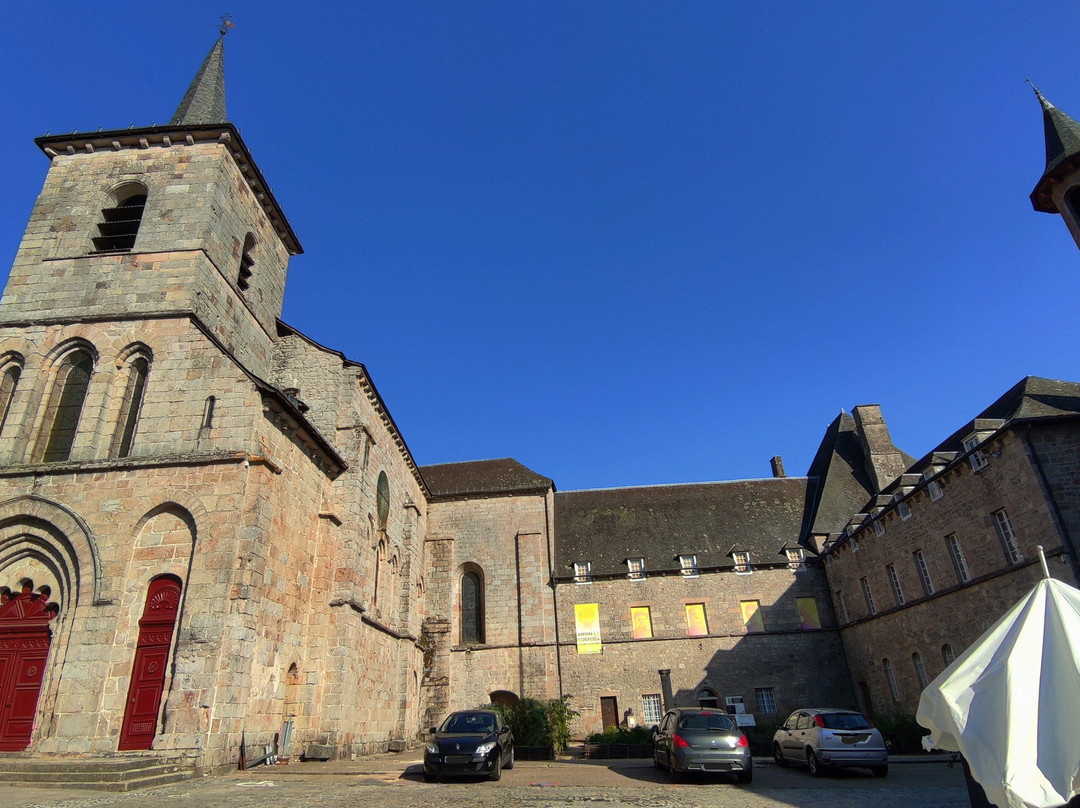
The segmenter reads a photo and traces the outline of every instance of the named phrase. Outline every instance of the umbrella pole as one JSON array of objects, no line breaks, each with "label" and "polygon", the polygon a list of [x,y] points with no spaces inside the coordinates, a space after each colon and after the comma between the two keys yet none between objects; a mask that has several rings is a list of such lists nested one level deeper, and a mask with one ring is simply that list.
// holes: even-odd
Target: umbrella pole
[{"label": "umbrella pole", "polygon": [[1038,544],[1037,550],[1043,573],[1044,578],[1048,579],[1051,577],[1048,568],[1043,546]]}]

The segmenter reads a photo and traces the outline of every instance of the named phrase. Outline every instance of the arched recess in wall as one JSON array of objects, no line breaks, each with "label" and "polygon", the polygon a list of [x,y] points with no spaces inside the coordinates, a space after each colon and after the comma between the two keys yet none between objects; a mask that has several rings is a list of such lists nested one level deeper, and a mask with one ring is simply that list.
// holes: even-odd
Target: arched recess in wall
[{"label": "arched recess in wall", "polygon": [[92,238],[94,253],[128,252],[133,249],[141,223],[147,199],[148,191],[144,184],[137,182],[125,182],[113,190],[107,204],[103,207],[97,227],[97,235]]},{"label": "arched recess in wall", "polygon": [[78,434],[79,425],[97,360],[97,353],[90,344],[82,340],[74,340],[61,345],[53,354],[54,358],[48,373],[47,393],[42,402],[43,409],[35,448],[32,462],[61,462],[69,459]]},{"label": "arched recess in wall", "polygon": [[131,455],[136,435],[153,354],[145,344],[135,344],[126,347],[117,360],[117,375],[114,390],[114,395],[117,402],[113,416],[113,433],[110,445],[110,457],[127,457]]},{"label": "arched recess in wall", "polygon": [[25,362],[23,356],[16,352],[7,352],[0,356],[0,436],[1,438],[8,422],[12,404],[22,373]]},{"label": "arched recess in wall", "polygon": [[491,691],[489,695],[490,703],[504,706],[512,708],[517,706],[520,700],[517,694],[510,691],[502,690]]},{"label": "arched recess in wall", "polygon": [[485,643],[486,628],[485,611],[485,579],[483,569],[475,563],[467,562],[460,567],[458,608],[459,626],[459,643],[464,645]]},{"label": "arched recess in wall", "polygon": [[710,688],[704,687],[699,690],[697,695],[698,705],[703,708],[719,708],[719,698],[717,692]]}]

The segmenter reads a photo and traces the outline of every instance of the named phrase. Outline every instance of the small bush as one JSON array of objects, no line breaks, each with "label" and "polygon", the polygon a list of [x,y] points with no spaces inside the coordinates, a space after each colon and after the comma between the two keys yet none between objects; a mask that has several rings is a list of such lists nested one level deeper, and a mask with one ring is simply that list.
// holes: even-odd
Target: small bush
[{"label": "small bush", "polygon": [[593,733],[586,737],[586,743],[648,744],[652,743],[652,734],[650,729],[642,726],[638,726],[631,729],[609,725],[602,733]]},{"label": "small bush", "polygon": [[513,733],[515,746],[553,747],[557,754],[565,752],[569,739],[569,723],[578,713],[569,706],[570,695],[565,695],[557,699],[542,701],[524,697],[513,707],[497,704],[490,704],[487,708],[499,712]]}]

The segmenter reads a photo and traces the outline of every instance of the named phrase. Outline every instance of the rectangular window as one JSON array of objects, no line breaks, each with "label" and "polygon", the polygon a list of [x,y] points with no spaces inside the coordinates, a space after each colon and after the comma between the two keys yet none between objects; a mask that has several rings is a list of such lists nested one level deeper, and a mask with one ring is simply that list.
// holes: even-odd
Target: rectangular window
[{"label": "rectangular window", "polygon": [[978,471],[985,467],[988,463],[981,451],[975,449],[981,442],[979,438],[974,435],[964,440],[963,444],[965,451],[971,452],[968,459],[971,467],[974,471]]},{"label": "rectangular window", "polygon": [[763,687],[761,688],[755,688],[755,692],[757,705],[757,710],[759,714],[768,715],[776,715],[776,703],[774,695],[774,691],[772,687]]},{"label": "rectangular window", "polygon": [[592,581],[591,568],[591,562],[576,562],[574,565],[574,583],[581,584],[589,583]]},{"label": "rectangular window", "polygon": [[861,587],[869,614],[873,615],[876,614],[876,608],[873,599],[869,583],[867,577],[860,578]]},{"label": "rectangular window", "polygon": [[789,549],[786,550],[788,562],[788,566],[793,572],[803,568],[805,565],[805,559],[804,552],[801,548],[797,549]]},{"label": "rectangular window", "polygon": [[696,555],[680,555],[679,559],[682,577],[697,577],[699,572]]},{"label": "rectangular window", "polygon": [[850,622],[848,610],[843,592],[841,590],[837,590],[836,595],[837,600],[840,607],[841,615],[844,622],[846,623]]},{"label": "rectangular window", "polygon": [[644,558],[627,558],[628,570],[628,577],[632,580],[645,580],[645,565]]},{"label": "rectangular window", "polygon": [[933,480],[928,483],[927,487],[932,501],[939,501],[943,496],[943,490],[940,484],[936,481]]},{"label": "rectangular window", "polygon": [[880,519],[876,519],[873,521],[875,536],[880,537],[884,535],[886,531],[885,527],[883,523]]},{"label": "rectangular window", "polygon": [[662,703],[660,694],[645,694],[642,696],[643,712],[643,720],[646,727],[658,725],[663,717],[662,712]]},{"label": "rectangular window", "polygon": [[739,574],[748,574],[752,573],[752,569],[749,552],[734,552],[732,555],[735,566],[735,572]]},{"label": "rectangular window", "polygon": [[905,605],[905,600],[897,573],[893,564],[889,564],[886,568],[888,579],[893,592],[896,605],[901,606]]},{"label": "rectangular window", "polygon": [[925,558],[922,550],[918,550],[913,553],[914,562],[917,570],[924,594],[929,595],[933,594],[934,590]]},{"label": "rectangular window", "polygon": [[1013,564],[1023,559],[1018,547],[1017,538],[1005,509],[1001,509],[992,513],[992,517],[1007,563]]},{"label": "rectangular window", "polygon": [[970,580],[971,576],[961,547],[955,533],[945,536],[945,539],[956,576],[959,583],[964,583]]},{"label": "rectangular window", "polygon": [[796,597],[796,604],[802,630],[820,629],[821,625],[816,600],[814,597]]},{"label": "rectangular window", "polygon": [[646,606],[639,607],[631,607],[631,616],[633,639],[642,639],[651,638],[653,635],[651,623],[651,616],[650,607]]},{"label": "rectangular window", "polygon": [[912,514],[911,510],[905,502],[899,502],[897,508],[898,512],[902,520],[905,521],[909,520],[911,518]]},{"label": "rectangular window", "polygon": [[704,636],[708,634],[708,630],[704,603],[696,603],[694,604],[685,604],[685,610],[688,636]]},{"label": "rectangular window", "polygon": [[747,600],[745,601],[740,601],[742,616],[745,628],[747,632],[761,632],[765,631],[765,626],[763,618],[763,614],[760,608],[760,601],[754,600]]}]

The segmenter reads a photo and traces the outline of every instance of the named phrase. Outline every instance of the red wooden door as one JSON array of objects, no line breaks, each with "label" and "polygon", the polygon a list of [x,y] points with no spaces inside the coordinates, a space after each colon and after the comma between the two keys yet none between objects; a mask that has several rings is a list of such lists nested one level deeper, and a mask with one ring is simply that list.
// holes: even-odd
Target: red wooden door
[{"label": "red wooden door", "polygon": [[21,751],[29,745],[51,639],[49,622],[58,613],[55,605],[49,606],[47,594],[34,594],[27,585],[19,595],[6,595],[0,607],[0,751]]},{"label": "red wooden door", "polygon": [[172,636],[180,599],[181,588],[178,580],[167,577],[153,580],[149,587],[143,615],[139,622],[140,630],[118,750],[149,750],[155,736]]}]

